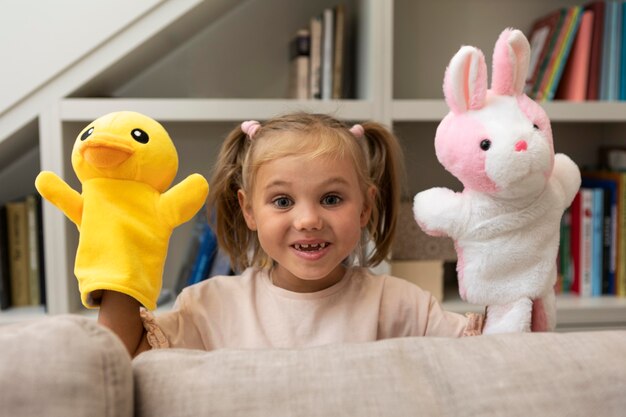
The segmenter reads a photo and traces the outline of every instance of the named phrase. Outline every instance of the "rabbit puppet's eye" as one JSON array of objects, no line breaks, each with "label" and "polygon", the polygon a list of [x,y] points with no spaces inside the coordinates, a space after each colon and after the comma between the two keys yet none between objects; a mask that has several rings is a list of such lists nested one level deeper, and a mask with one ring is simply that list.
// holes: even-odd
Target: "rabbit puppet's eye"
[{"label": "rabbit puppet's eye", "polygon": [[483,139],[480,143],[480,147],[483,151],[487,151],[491,146],[491,141],[488,139]]},{"label": "rabbit puppet's eye", "polygon": [[536,130],[540,130],[540,128],[537,124],[533,124],[533,128]]}]

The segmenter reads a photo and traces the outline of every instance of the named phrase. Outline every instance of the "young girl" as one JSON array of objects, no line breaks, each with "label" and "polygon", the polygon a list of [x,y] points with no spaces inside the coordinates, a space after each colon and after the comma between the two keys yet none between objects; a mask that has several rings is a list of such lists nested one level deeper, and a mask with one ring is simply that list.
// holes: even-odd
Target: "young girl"
[{"label": "young girl", "polygon": [[[457,336],[479,334],[482,327],[482,315],[464,316],[444,311],[432,296],[409,282],[386,275],[376,276],[365,267],[377,265],[387,257],[395,230],[400,190],[398,177],[402,155],[396,138],[378,123],[349,126],[329,116],[298,113],[274,119],[263,124],[253,121],[245,122],[228,136],[219,155],[211,185],[211,201],[216,213],[216,232],[221,247],[229,253],[234,267],[242,275],[215,277],[185,289],[178,298],[173,310],[157,317],[139,309],[136,301],[124,294],[108,291],[103,296],[99,320],[119,334],[132,355],[151,348],[178,347],[208,350],[223,348],[273,348],[310,346],[346,342],[362,342],[402,336]],[[374,247],[367,253],[370,240]]]}]

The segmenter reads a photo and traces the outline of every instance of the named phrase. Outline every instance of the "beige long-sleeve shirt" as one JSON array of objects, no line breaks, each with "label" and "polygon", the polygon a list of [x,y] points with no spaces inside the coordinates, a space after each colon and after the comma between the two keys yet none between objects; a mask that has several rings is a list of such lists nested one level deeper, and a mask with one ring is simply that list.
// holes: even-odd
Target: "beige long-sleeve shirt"
[{"label": "beige long-sleeve shirt", "polygon": [[431,295],[410,282],[386,275],[375,275],[364,268],[349,268],[340,282],[319,292],[309,293],[296,293],[274,286],[267,272],[253,268],[246,269],[241,275],[215,277],[185,289],[180,295],[171,311],[156,317],[143,313],[144,324],[148,332],[148,339],[152,347],[178,347],[207,350],[223,348],[290,348],[316,346],[335,343],[362,342],[405,336],[438,336],[457,337],[470,334],[480,334],[483,316],[475,315],[469,317],[445,311]]}]

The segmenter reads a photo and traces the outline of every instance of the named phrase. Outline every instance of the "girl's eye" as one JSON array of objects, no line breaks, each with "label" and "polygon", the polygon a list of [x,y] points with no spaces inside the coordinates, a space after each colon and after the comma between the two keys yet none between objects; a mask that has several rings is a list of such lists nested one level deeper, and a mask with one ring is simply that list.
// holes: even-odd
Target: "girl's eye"
[{"label": "girl's eye", "polygon": [[273,200],[272,199],[272,204],[278,208],[282,208],[280,209],[291,207],[292,203],[290,199],[286,197],[280,197]]},{"label": "girl's eye", "polygon": [[342,200],[341,197],[340,197],[336,195],[328,195],[322,198],[322,204],[325,205],[335,205],[339,204]]}]

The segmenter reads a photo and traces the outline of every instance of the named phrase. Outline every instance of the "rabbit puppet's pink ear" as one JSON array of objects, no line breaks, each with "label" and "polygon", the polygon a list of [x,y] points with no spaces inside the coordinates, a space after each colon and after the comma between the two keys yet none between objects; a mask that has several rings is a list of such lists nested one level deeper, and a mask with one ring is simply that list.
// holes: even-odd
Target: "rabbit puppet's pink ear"
[{"label": "rabbit puppet's pink ear", "polygon": [[453,113],[461,113],[471,110],[476,110],[482,108],[485,102],[487,87],[487,70],[483,53],[477,48],[470,46],[463,46],[454,56],[451,60],[445,74],[443,88],[446,101],[449,107]]},{"label": "rabbit puppet's pink ear", "polygon": [[504,30],[500,35],[495,45],[493,57],[492,90],[496,93],[502,95],[518,95],[523,93],[524,87],[529,65],[530,53],[530,46],[528,40],[521,31],[509,28]]}]

